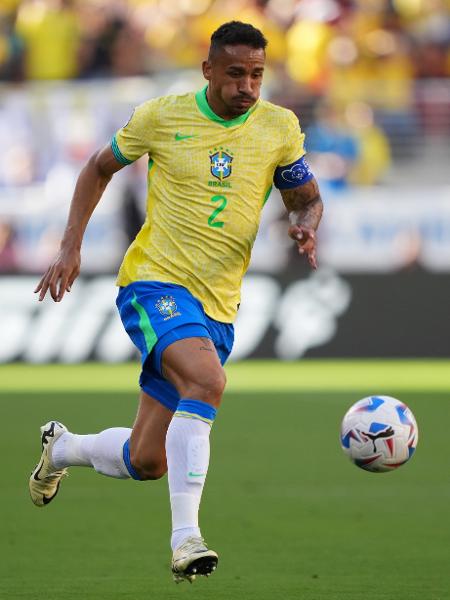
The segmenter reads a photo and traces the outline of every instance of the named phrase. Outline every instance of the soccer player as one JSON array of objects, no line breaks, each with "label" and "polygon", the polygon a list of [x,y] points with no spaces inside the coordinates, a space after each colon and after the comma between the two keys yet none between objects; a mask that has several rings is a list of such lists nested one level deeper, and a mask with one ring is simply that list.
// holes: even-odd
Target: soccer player
[{"label": "soccer player", "polygon": [[53,501],[68,466],[88,466],[109,477],[153,480],[168,474],[172,521],[172,570],[175,581],[193,581],[196,575],[209,575],[217,566],[218,554],[206,546],[198,525],[198,511],[209,463],[209,436],[225,386],[224,364],[233,345],[233,321],[239,306],[241,281],[248,265],[261,214],[273,183],[279,188],[289,216],[288,234],[316,269],[316,232],[323,209],[316,181],[305,162],[304,138],[295,115],[291,111],[259,99],[264,68],[266,40],[261,32],[249,24],[234,21],[221,26],[212,36],[209,56],[202,66],[207,85],[196,93],[160,97],[138,105],[127,124],[114,135],[112,142],[91,157],[78,178],[60,251],[36,288],[41,302],[48,291],[55,302],[60,302],[80,272],[80,249],[87,222],[114,173],[145,154],[149,156],[147,211],[145,223],[126,253],[119,272],[117,305],[124,327],[142,355],[141,390],[138,412],[133,428],[116,427],[91,435],[77,435],[55,420],[41,427],[42,455],[29,480],[32,501],[41,507]]}]

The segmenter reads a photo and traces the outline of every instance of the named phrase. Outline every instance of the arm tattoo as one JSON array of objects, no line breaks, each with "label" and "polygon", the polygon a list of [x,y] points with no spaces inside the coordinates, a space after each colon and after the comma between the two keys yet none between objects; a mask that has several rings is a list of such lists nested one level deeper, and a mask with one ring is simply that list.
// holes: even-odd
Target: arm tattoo
[{"label": "arm tattoo", "polygon": [[291,225],[298,225],[316,230],[320,222],[323,210],[323,204],[320,195],[318,184],[314,178],[306,183],[295,188],[280,190],[283,201],[289,214],[289,218]]}]

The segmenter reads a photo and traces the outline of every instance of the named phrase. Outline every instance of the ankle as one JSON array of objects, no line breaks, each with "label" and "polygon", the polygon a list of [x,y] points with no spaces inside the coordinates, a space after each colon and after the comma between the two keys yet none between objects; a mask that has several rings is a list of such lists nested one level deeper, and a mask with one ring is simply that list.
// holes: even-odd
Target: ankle
[{"label": "ankle", "polygon": [[176,550],[186,539],[193,536],[196,537],[201,537],[201,533],[199,527],[187,527],[185,528],[177,529],[172,532],[171,545],[172,551]]}]

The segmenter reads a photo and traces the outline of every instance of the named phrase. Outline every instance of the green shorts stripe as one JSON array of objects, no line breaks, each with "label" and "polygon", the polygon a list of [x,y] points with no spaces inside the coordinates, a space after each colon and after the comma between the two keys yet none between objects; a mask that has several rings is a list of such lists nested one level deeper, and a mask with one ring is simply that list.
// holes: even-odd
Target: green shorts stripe
[{"label": "green shorts stripe", "polygon": [[144,308],[138,301],[135,292],[131,303],[134,308],[137,312],[139,316],[139,326],[144,336],[147,349],[147,352],[150,353],[158,340],[158,338],[152,326],[148,315]]}]

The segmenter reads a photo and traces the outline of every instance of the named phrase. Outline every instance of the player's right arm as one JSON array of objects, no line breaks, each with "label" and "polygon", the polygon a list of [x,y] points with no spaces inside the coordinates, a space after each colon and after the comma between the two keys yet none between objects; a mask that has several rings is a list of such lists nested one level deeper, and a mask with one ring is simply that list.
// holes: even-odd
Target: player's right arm
[{"label": "player's right arm", "polygon": [[72,285],[80,271],[80,251],[85,230],[92,214],[113,174],[125,166],[117,160],[110,145],[107,146],[93,154],[80,173],[75,188],[70,207],[69,216],[58,254],[47,270],[35,289],[35,293],[39,293],[39,301],[43,300],[48,290],[54,302],[60,302],[66,291],[70,291]]},{"label": "player's right arm", "polygon": [[317,269],[316,254],[316,231],[319,225],[323,210],[323,205],[317,183],[305,159],[304,141],[305,137],[301,130],[299,122],[294,113],[287,111],[288,118],[286,131],[284,135],[283,152],[274,174],[274,184],[279,190],[288,213],[290,224],[288,235],[297,242],[300,255],[305,253],[312,268]]}]

